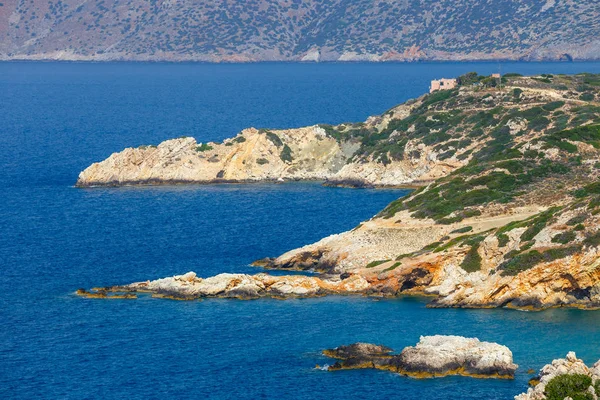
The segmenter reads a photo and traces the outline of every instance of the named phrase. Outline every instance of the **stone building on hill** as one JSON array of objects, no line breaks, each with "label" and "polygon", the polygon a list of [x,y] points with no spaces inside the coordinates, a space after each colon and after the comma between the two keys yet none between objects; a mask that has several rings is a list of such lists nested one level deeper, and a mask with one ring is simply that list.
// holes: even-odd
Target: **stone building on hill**
[{"label": "stone building on hill", "polygon": [[453,78],[451,79],[447,79],[443,78],[438,80],[433,80],[431,81],[430,92],[431,93],[435,91],[442,90],[447,90],[455,88],[457,85],[457,80]]}]

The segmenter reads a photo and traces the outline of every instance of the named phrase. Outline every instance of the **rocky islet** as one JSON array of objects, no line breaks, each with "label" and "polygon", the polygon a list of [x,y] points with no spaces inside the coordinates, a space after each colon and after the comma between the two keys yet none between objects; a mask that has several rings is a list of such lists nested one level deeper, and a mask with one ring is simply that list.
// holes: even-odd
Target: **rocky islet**
[{"label": "rocky islet", "polygon": [[330,371],[369,368],[391,371],[399,374],[416,378],[431,378],[458,375],[480,378],[489,378],[512,379],[518,366],[514,363],[512,353],[507,347],[494,343],[480,341],[476,338],[469,338],[454,336],[434,335],[436,336],[423,336],[416,345],[404,348],[400,354],[392,354],[392,349],[379,345],[364,343],[357,343],[323,351],[323,355],[340,360],[326,369]]}]

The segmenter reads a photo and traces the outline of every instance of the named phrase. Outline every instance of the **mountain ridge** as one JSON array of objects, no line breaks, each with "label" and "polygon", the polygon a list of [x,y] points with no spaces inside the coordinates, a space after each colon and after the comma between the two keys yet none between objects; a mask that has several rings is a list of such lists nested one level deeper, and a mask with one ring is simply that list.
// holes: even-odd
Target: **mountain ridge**
[{"label": "mountain ridge", "polygon": [[472,60],[595,60],[600,58],[600,5],[580,0],[562,1],[550,0],[542,1],[522,0],[491,3],[483,0],[462,3],[450,0],[431,3],[415,0],[396,1],[300,0],[194,1],[155,0],[148,2],[137,0],[117,0],[109,4],[104,1],[71,0],[41,1],[12,0],[0,2],[0,60],[159,61],[255,62],[260,61],[383,61]]}]

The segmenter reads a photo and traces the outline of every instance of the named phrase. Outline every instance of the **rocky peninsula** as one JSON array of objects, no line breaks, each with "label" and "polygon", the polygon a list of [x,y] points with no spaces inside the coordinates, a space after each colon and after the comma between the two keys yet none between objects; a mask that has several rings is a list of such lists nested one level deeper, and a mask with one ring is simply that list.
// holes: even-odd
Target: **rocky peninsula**
[{"label": "rocky peninsula", "polygon": [[391,349],[384,346],[364,343],[357,343],[323,351],[323,355],[340,360],[326,369],[330,371],[371,368],[390,371],[399,374],[416,378],[429,378],[459,375],[480,378],[489,378],[512,379],[518,366],[513,363],[512,353],[507,347],[495,343],[481,342],[476,338],[466,338],[458,336],[452,336],[435,335],[435,336],[422,336],[416,346],[406,347],[400,354],[394,355]]},{"label": "rocky peninsula", "polygon": [[[222,143],[197,143],[193,138],[177,139],[152,147],[127,149],[83,170],[76,185],[80,187],[133,184],[235,182],[295,180],[325,180],[331,184],[386,186],[416,185],[419,189],[391,203],[377,215],[353,229],[271,258],[256,261],[257,266],[287,270],[311,270],[323,275],[299,278],[294,276],[265,278],[265,274],[243,277],[260,288],[268,278],[293,287],[298,278],[319,289],[301,294],[305,296],[331,294],[356,294],[376,296],[432,295],[431,307],[505,307],[527,309],[570,307],[593,309],[600,307],[600,170],[600,74],[524,76],[506,74],[500,86],[497,79],[472,73],[459,77],[457,89],[437,91],[409,101],[360,124],[322,125],[281,131],[249,129]],[[169,277],[173,283],[167,292],[188,296],[188,283]],[[138,284],[121,286],[127,292],[146,289],[158,295],[163,286],[149,282],[147,288]],[[264,289],[251,291],[250,298],[272,295],[269,284]],[[191,298],[205,297],[203,289],[194,288]],[[345,291],[347,279],[360,283]],[[273,291],[274,297],[287,297],[287,292]],[[214,295],[230,297],[225,290]]]}]

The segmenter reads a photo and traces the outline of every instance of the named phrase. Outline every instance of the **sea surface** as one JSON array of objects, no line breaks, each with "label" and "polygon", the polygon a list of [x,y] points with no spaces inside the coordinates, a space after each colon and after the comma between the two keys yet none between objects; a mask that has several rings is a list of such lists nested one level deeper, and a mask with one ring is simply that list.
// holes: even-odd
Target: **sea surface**
[{"label": "sea surface", "polygon": [[[128,146],[155,144],[172,137],[194,136],[200,141],[221,140],[248,126],[276,128],[362,120],[427,91],[429,80],[474,71],[487,74],[498,71],[497,63],[340,64],[255,64],[243,65],[111,63],[0,63],[0,398],[5,399],[427,399],[507,399],[527,389],[528,368],[536,369],[571,350],[590,363],[600,358],[600,313],[557,309],[534,313],[505,310],[426,309],[427,298],[405,298],[381,300],[357,297],[333,297],[299,300],[214,300],[179,302],[142,297],[137,300],[85,300],[72,295],[76,288],[126,283],[194,271],[203,277],[225,272],[259,272],[248,264],[261,257],[273,256],[356,226],[408,191],[325,188],[316,183],[141,187],[74,189],[77,174],[88,165]],[[399,350],[432,333],[472,336],[510,346],[520,367],[515,380],[479,380],[461,377],[415,380],[380,371],[324,372],[313,367],[332,362],[319,354],[322,349],[359,341],[381,343]],[[503,72],[552,73],[600,72],[598,63],[503,63]]]}]

